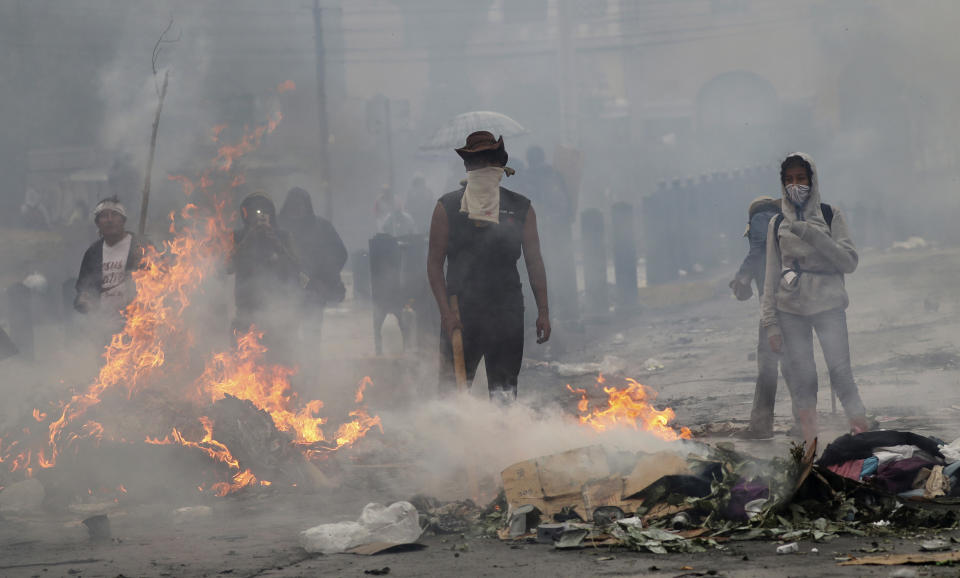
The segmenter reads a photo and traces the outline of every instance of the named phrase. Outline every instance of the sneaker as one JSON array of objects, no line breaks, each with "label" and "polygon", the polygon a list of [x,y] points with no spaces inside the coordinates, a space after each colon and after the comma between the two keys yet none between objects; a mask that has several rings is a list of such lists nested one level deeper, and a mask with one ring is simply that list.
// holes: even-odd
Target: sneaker
[{"label": "sneaker", "polygon": [[748,428],[735,433],[733,437],[746,440],[768,440],[773,439],[774,435],[772,430],[755,430]]}]

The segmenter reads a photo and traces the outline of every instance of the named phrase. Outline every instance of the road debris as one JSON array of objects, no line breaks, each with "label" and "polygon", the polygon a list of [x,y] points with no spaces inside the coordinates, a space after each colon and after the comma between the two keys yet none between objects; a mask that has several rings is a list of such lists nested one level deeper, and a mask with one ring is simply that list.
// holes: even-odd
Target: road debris
[{"label": "road debris", "polygon": [[956,562],[960,562],[960,552],[941,552],[937,553],[910,554],[874,556],[850,559],[839,563],[840,566],[861,565],[904,565],[908,564],[915,565],[944,564]]},{"label": "road debris", "polygon": [[950,542],[939,539],[929,540],[922,542],[920,547],[921,551],[929,552],[948,551],[951,547]]},{"label": "road debris", "polygon": [[782,545],[777,547],[776,550],[777,554],[790,554],[799,552],[799,546],[797,542],[793,542],[791,543]]},{"label": "road debris", "polygon": [[101,514],[84,519],[82,522],[87,529],[91,540],[96,541],[102,541],[109,540],[112,536],[109,518],[105,515]]},{"label": "road debris", "polygon": [[371,503],[364,507],[360,517],[356,522],[343,522],[318,525],[300,533],[300,543],[307,552],[329,554],[344,552],[363,545],[374,544],[381,548],[378,552],[387,548],[416,542],[422,533],[416,508],[408,502],[400,501],[392,504],[388,507],[381,504]]},{"label": "road debris", "polygon": [[[918,527],[951,527],[957,522],[957,466],[938,452],[943,442],[908,432],[877,431],[839,437],[825,449],[819,461],[814,462],[817,448],[794,444],[788,457],[763,460],[737,453],[729,443],[710,445],[686,441],[674,451],[628,454],[591,446],[519,462],[501,472],[508,516],[520,515],[526,525],[530,511],[543,515],[539,527],[498,533],[502,539],[549,541],[562,548],[609,544],[654,553],[703,551],[709,548],[725,549],[728,541],[767,540],[783,542],[778,553],[799,553],[798,541],[829,542],[844,533],[860,536]],[[881,457],[876,464],[868,463],[875,453]],[[931,480],[941,493],[929,492]]]}]

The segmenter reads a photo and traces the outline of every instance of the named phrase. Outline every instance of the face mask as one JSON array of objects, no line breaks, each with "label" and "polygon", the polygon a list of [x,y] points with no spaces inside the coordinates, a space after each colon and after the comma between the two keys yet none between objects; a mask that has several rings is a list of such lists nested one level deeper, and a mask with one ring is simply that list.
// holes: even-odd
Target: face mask
[{"label": "face mask", "polygon": [[806,185],[801,185],[789,184],[791,185],[786,185],[785,190],[788,198],[794,205],[803,206],[809,198],[810,190],[810,186]]}]

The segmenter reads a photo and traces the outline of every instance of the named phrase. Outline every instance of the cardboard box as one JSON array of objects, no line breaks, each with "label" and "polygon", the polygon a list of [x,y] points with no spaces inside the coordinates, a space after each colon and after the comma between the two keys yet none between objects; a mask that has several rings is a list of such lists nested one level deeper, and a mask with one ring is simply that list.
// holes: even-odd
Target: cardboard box
[{"label": "cardboard box", "polygon": [[501,475],[510,512],[522,505],[529,504],[540,510],[546,521],[551,521],[553,516],[565,508],[572,508],[585,520],[589,519],[588,512],[583,499],[582,489],[588,482],[611,476],[606,453],[602,446],[588,446],[517,463],[503,470]]},{"label": "cardboard box", "polygon": [[653,454],[640,454],[631,473],[625,477],[611,473],[606,451],[602,446],[589,446],[517,463],[503,470],[501,475],[510,512],[522,505],[534,505],[542,514],[545,522],[552,521],[553,516],[565,508],[572,508],[586,521],[590,520],[594,509],[601,506],[618,506],[630,515],[644,502],[634,496],[665,475],[690,474],[685,458],[671,452],[660,452]]},{"label": "cardboard box", "polygon": [[691,474],[686,459],[674,453],[664,451],[652,454],[641,455],[632,471],[624,480],[623,498],[632,498],[662,477],[668,475]]}]

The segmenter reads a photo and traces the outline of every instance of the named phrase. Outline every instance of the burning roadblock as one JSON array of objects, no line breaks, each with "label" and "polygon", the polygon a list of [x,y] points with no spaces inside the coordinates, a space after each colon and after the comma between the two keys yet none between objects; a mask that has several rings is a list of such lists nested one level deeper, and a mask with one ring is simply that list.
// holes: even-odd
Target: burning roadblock
[{"label": "burning roadblock", "polygon": [[[130,273],[137,289],[119,319],[123,322],[103,349],[103,363],[91,384],[57,388],[50,399],[0,432],[0,488],[37,477],[44,491],[42,500],[48,505],[76,505],[86,492],[93,501],[113,502],[127,494],[126,486],[139,495],[153,495],[179,482],[195,495],[209,493],[221,497],[247,487],[324,485],[315,464],[381,426],[379,416],[369,414],[362,398],[371,381],[365,378],[357,388],[352,407],[338,426],[329,425],[322,400],[300,398],[292,381],[297,368],[270,359],[264,328],[252,324],[234,333],[234,347],[224,350],[202,349],[208,329],[194,301],[222,268],[234,245],[232,200],[244,177],[239,161],[258,147],[263,138],[274,131],[282,116],[278,110],[265,123],[246,129],[239,143],[220,143],[218,126],[212,135],[218,154],[194,179],[179,175],[169,178],[180,183],[188,201],[182,210],[170,213],[168,237],[160,243],[139,248],[140,267]],[[189,472],[174,483],[159,473],[177,469]],[[149,464],[155,468],[130,468],[128,464]]]}]

